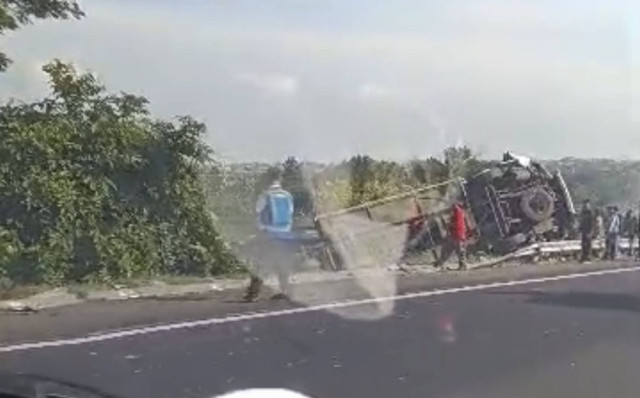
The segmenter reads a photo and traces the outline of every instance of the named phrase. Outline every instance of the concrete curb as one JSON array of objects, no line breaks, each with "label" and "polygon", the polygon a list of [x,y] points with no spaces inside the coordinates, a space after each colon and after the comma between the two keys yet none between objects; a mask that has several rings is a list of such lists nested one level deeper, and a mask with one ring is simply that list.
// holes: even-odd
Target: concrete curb
[{"label": "concrete curb", "polygon": [[89,301],[112,301],[151,297],[162,297],[181,296],[191,294],[199,294],[232,289],[240,286],[245,282],[236,280],[221,280],[221,281],[183,285],[170,285],[157,281],[147,286],[132,288],[124,286],[114,286],[114,289],[89,291],[82,295],[72,293],[66,288],[57,288],[19,300],[12,300],[0,301],[0,312],[29,313],[48,308],[77,304]]},{"label": "concrete curb", "polygon": [[[63,287],[54,289],[21,299],[0,301],[0,312],[23,313],[30,313],[49,308],[78,304],[89,301],[111,301],[158,297],[166,298],[225,291],[244,288],[247,284],[247,280],[233,279],[203,279],[203,282],[177,285],[168,284],[161,281],[153,281],[148,285],[137,287],[129,287],[122,285],[116,285],[113,289],[88,291],[81,295],[70,292],[68,288]],[[316,272],[309,272],[293,275],[292,280],[293,284],[335,281],[353,277],[355,272],[368,272],[364,271]],[[278,282],[273,278],[269,278],[264,282],[268,285],[275,286]]]},{"label": "concrete curb", "polygon": [[[203,279],[203,282],[180,285],[172,285],[159,281],[154,281],[148,285],[134,288],[115,285],[114,289],[90,291],[81,297],[77,294],[72,293],[66,288],[57,288],[19,300],[12,300],[0,301],[0,312],[21,313],[30,313],[49,308],[78,304],[89,301],[110,301],[149,298],[168,298],[219,292],[243,288],[247,285],[247,280],[231,279]],[[374,268],[363,268],[336,272],[324,271],[311,271],[295,274],[292,278],[292,284],[301,284],[337,281],[358,277],[376,276],[383,274],[389,275],[424,274],[436,272],[433,267],[424,265],[416,265],[408,266],[392,264],[386,267]],[[491,268],[511,261],[533,256],[539,253],[555,254],[576,252],[579,248],[579,241],[563,241],[531,245],[505,256],[485,259],[475,263],[469,264],[469,270]],[[275,278],[265,280],[266,285],[276,286],[277,282]]]},{"label": "concrete curb", "polygon": [[[50,308],[78,304],[90,301],[114,301],[147,298],[176,298],[193,295],[221,292],[245,288],[249,280],[235,279],[203,279],[203,282],[190,284],[174,285],[165,283],[161,281],[153,281],[148,285],[133,288],[117,284],[113,289],[89,291],[85,292],[81,295],[70,292],[68,288],[64,287],[57,288],[22,299],[0,301],[0,313],[22,313],[27,314]],[[418,266],[406,267],[392,265],[385,268],[366,268],[334,272],[324,271],[304,272],[293,275],[291,284],[299,284],[316,283],[337,281],[359,277],[414,273],[428,273],[433,271],[430,267]],[[278,282],[274,276],[264,281],[266,285],[276,287]]]}]

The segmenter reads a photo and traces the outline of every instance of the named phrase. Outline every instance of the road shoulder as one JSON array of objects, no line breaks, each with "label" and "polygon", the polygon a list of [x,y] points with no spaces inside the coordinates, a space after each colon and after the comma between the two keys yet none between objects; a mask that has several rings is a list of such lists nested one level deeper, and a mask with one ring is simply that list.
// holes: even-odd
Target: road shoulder
[{"label": "road shoulder", "polygon": [[393,296],[442,289],[452,289],[490,283],[497,283],[607,270],[635,266],[630,262],[610,263],[596,262],[591,264],[559,263],[520,265],[511,264],[497,268],[466,271],[437,272],[401,271],[390,272],[386,270],[355,275],[355,277],[296,284],[295,301],[264,299],[254,303],[243,303],[241,299],[243,291],[240,287],[226,290],[174,297],[150,297],[119,301],[91,301],[80,304],[46,309],[29,314],[7,313],[0,315],[0,346],[25,342],[75,337],[109,331],[195,320],[224,317],[235,314],[260,313],[312,306],[384,296]]}]

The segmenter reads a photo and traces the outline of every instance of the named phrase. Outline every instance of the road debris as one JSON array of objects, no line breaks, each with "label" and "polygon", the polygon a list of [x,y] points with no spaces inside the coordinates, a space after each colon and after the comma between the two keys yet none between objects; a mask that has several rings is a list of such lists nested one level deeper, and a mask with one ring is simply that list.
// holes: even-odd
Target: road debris
[{"label": "road debris", "polygon": [[25,314],[38,312],[37,310],[31,306],[23,302],[17,301],[9,301],[4,303],[0,307],[0,311],[15,313],[21,313]]}]

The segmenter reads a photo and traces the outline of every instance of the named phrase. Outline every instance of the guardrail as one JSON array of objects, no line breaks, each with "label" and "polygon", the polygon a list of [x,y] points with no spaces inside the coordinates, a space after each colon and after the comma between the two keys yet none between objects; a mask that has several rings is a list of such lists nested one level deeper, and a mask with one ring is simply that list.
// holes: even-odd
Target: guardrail
[{"label": "guardrail", "polygon": [[[562,240],[564,241],[543,242],[535,243],[520,249],[512,253],[499,257],[490,259],[477,266],[479,267],[489,267],[506,261],[524,258],[539,255],[547,255],[578,254],[581,250],[581,241],[577,240]],[[605,249],[604,239],[595,239],[592,244],[593,249]],[[619,249],[629,249],[629,241],[625,238],[620,238],[619,245]]]}]

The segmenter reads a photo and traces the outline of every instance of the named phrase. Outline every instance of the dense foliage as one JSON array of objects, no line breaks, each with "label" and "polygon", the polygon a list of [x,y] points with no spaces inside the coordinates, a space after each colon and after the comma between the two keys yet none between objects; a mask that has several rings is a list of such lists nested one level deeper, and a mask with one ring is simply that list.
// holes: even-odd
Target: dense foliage
[{"label": "dense foliage", "polygon": [[604,206],[610,204],[616,204],[624,208],[632,208],[637,211],[640,201],[640,162],[627,160],[597,159],[584,159],[567,158],[559,160],[545,162],[550,169],[557,169],[561,171],[574,198],[574,203],[579,204],[585,199],[589,199],[597,206]]},{"label": "dense foliage", "polygon": [[305,175],[309,165],[304,164],[293,157],[289,157],[281,164],[248,163],[219,166],[212,168],[204,175],[205,189],[211,210],[219,217],[230,219],[249,215],[253,217],[255,203],[259,194],[270,186],[274,181],[279,180],[284,188],[292,193],[297,216],[308,215],[313,211],[313,199],[310,187],[309,177]]},{"label": "dense foliage", "polygon": [[[258,194],[265,189],[276,179],[280,179],[284,188],[293,194],[297,215],[306,215],[325,212],[356,205],[427,185],[440,183],[454,177],[471,175],[487,166],[487,162],[476,158],[472,151],[465,147],[453,147],[445,150],[441,158],[431,157],[424,160],[415,159],[406,163],[391,161],[377,160],[365,155],[355,155],[348,160],[335,164],[322,164],[302,162],[292,157],[287,158],[283,163],[274,165],[255,163],[235,164],[217,168],[207,174],[206,184],[212,210],[229,222],[236,222],[242,215],[252,216],[254,204]],[[249,222],[254,222],[251,217],[246,217]]]},{"label": "dense foliage", "polygon": [[282,186],[291,193],[294,199],[294,207],[297,215],[307,215],[313,213],[313,200],[309,182],[307,176],[305,176],[304,165],[294,157],[288,157],[282,165],[281,180]]},{"label": "dense foliage", "polygon": [[97,279],[104,280],[162,273],[186,273],[204,275],[226,271],[235,264],[218,234],[208,213],[199,179],[202,166],[209,159],[210,151],[201,141],[205,126],[189,117],[180,117],[176,123],[156,120],[149,116],[144,98],[128,94],[109,94],[91,74],[78,74],[72,66],[56,61],[43,67],[50,78],[51,96],[37,103],[25,104],[12,102],[0,107],[0,276],[18,282],[59,282]]}]

